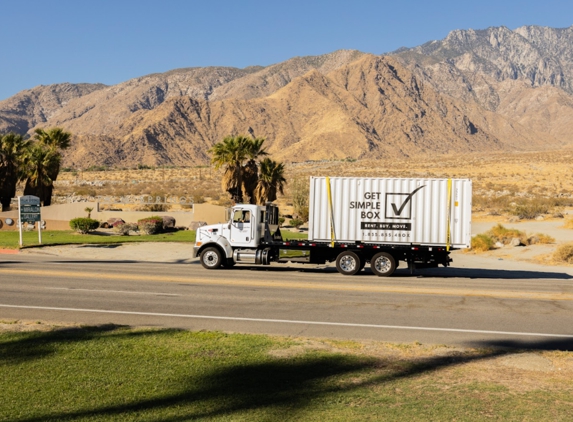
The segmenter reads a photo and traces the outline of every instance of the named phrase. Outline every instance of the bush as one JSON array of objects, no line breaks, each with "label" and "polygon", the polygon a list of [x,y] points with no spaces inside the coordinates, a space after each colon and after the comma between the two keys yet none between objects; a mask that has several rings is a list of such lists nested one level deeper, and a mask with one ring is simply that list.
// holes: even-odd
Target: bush
[{"label": "bush", "polygon": [[564,228],[573,229],[573,218],[569,219],[566,219],[564,224]]},{"label": "bush", "polygon": [[558,262],[564,262],[566,263],[573,264],[573,243],[568,243],[560,246],[556,250],[553,255],[554,260]]},{"label": "bush", "polygon": [[137,224],[140,232],[144,234],[155,234],[161,232],[163,225],[163,218],[158,216],[150,217],[138,220]]},{"label": "bush", "polygon": [[86,234],[98,228],[100,224],[99,221],[89,218],[76,218],[71,220],[69,224],[72,229],[82,234]]},{"label": "bush", "polygon": [[118,234],[123,235],[127,235],[132,231],[136,231],[138,230],[138,226],[136,224],[132,223],[126,223],[120,220],[121,221],[116,221],[112,226],[113,230]]},{"label": "bush", "polygon": [[278,219],[278,223],[279,227],[282,227],[283,223],[284,225],[285,219],[284,217],[279,217]]},{"label": "bush", "polygon": [[509,229],[500,224],[498,224],[487,232],[487,236],[491,237],[494,243],[498,241],[506,245],[511,243],[512,239],[516,238],[520,239],[521,243],[525,245],[528,244],[527,237],[525,233],[519,230],[515,229]]},{"label": "bush", "polygon": [[302,220],[294,218],[295,219],[291,219],[289,223],[290,223],[290,225],[296,228],[298,228],[304,224],[304,222]]},{"label": "bush", "polygon": [[528,244],[550,244],[555,243],[555,238],[552,237],[546,234],[540,233],[538,233],[528,238]]},{"label": "bush", "polygon": [[488,251],[493,249],[495,241],[487,234],[480,234],[475,236],[471,240],[471,249],[475,251],[482,252]]}]

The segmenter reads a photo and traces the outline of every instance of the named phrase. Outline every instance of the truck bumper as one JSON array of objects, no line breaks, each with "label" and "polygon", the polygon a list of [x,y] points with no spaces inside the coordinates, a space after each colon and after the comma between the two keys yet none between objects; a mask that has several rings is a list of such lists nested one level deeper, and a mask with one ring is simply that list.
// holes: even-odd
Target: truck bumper
[{"label": "truck bumper", "polygon": [[198,256],[198,252],[200,248],[201,247],[195,246],[194,245],[193,250],[192,258],[197,258]]}]

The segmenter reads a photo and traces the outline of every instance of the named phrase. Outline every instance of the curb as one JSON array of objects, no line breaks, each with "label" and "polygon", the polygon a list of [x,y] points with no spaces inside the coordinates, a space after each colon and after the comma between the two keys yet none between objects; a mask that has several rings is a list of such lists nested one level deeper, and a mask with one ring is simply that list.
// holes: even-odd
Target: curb
[{"label": "curb", "polygon": [[0,254],[19,254],[20,252],[19,250],[15,249],[0,249]]}]

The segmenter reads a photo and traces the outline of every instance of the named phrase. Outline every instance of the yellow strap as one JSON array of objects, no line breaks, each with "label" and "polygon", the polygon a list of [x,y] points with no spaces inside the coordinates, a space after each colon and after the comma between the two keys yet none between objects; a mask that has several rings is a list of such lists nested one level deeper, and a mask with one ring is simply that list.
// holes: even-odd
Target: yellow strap
[{"label": "yellow strap", "polygon": [[331,247],[334,247],[335,241],[336,236],[335,235],[334,218],[333,213],[332,199],[330,181],[329,177],[326,177],[326,181],[328,198],[328,203],[330,216],[331,232]]},{"label": "yellow strap", "polygon": [[446,250],[449,251],[450,250],[451,236],[450,222],[451,218],[451,206],[452,184],[452,179],[448,179],[447,186],[447,231],[446,246]]}]

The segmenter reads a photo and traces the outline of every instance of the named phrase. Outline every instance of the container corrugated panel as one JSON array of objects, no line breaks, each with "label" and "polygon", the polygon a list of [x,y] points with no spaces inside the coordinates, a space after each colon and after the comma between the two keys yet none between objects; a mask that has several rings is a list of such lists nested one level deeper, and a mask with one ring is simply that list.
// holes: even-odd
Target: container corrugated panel
[{"label": "container corrugated panel", "polygon": [[310,183],[309,220],[309,240],[316,241],[357,242],[355,241],[390,244],[409,244],[435,246],[444,246],[449,245],[453,248],[469,248],[471,239],[471,217],[472,183],[466,179],[403,179],[377,178],[311,177]]}]

